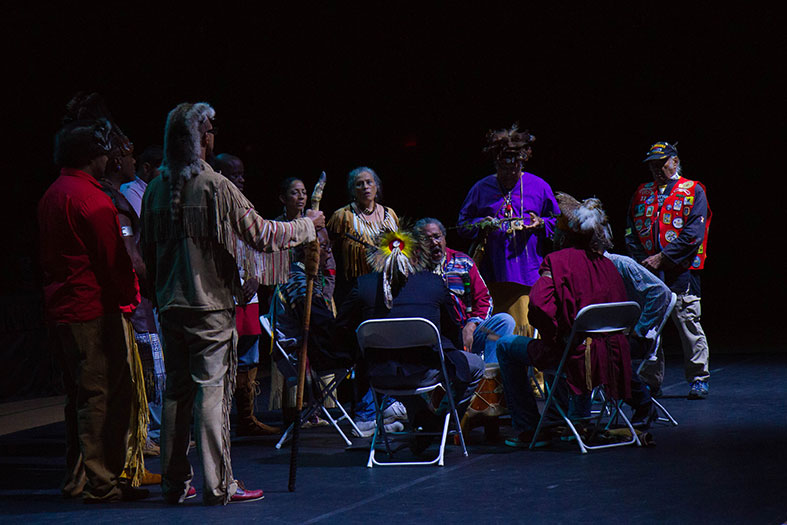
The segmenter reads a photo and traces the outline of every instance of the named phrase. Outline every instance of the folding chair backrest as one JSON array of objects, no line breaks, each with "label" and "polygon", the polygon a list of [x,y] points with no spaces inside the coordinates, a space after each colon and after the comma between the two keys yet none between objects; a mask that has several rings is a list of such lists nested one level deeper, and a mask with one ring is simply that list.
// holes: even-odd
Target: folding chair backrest
[{"label": "folding chair backrest", "polygon": [[364,321],[358,328],[356,334],[361,351],[365,353],[366,349],[372,348],[381,349],[402,349],[428,346],[429,347],[441,344],[438,330],[432,322],[423,318],[392,318],[390,319],[376,319]]},{"label": "folding chair backrest", "polygon": [[656,336],[653,340],[651,347],[647,353],[646,357],[654,354],[657,350],[663,329],[673,310],[677,300],[677,295],[675,292],[671,292],[670,301],[661,321],[656,329]]},{"label": "folding chair backrest", "polygon": [[[555,373],[555,378],[549,392],[544,409],[543,409],[530,446],[531,450],[535,445],[536,437],[541,429],[549,407],[552,402],[557,382],[562,374],[564,365],[568,356],[575,344],[574,340],[577,334],[620,333],[635,326],[640,316],[641,311],[638,303],[631,301],[626,302],[602,303],[588,305],[579,310],[576,316],[559,365]],[[566,423],[574,434],[583,453],[592,448],[603,448],[628,444],[640,443],[633,428],[623,414],[632,436],[632,440],[619,443],[595,446],[587,445],[563,411],[558,409]]]},{"label": "folding chair backrest", "polygon": [[[375,459],[375,449],[378,431],[382,433],[389,455],[392,455],[388,442],[383,418],[382,405],[375,400],[375,408],[378,425],[371,442],[367,468],[376,465],[443,465],[446,441],[448,435],[450,420],[453,420],[464,456],[468,455],[447,371],[439,332],[437,327],[427,318],[406,318],[372,319],[361,323],[355,332],[362,353],[366,355],[369,350],[412,350],[423,351],[423,347],[436,348],[439,359],[439,373],[430,381],[419,381],[415,384],[393,384],[380,388],[370,379],[370,385],[375,392],[386,395],[398,396],[419,395],[432,391],[441,383],[445,389],[449,408],[444,417],[438,454],[432,461],[380,462]],[[402,381],[397,375],[395,382]]]},{"label": "folding chair backrest", "polygon": [[572,327],[572,333],[610,333],[621,332],[631,328],[637,323],[641,311],[639,305],[631,300],[625,302],[605,303],[593,304],[586,306],[579,311]]}]

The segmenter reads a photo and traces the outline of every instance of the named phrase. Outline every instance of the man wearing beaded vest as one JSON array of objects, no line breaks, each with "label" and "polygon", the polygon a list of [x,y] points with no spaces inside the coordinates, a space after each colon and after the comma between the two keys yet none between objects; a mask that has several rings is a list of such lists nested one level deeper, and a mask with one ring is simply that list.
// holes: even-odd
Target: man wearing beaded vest
[{"label": "man wearing beaded vest", "polygon": [[[685,361],[685,377],[690,384],[689,399],[704,399],[708,394],[709,367],[708,362],[709,352],[706,337],[700,323],[700,283],[699,270],[703,269],[707,251],[707,235],[711,217],[704,184],[682,177],[679,157],[675,145],[661,141],[651,146],[644,160],[653,178],[652,182],[639,185],[630,203],[625,240],[628,254],[664,281],[667,286],[679,296],[671,316],[680,335]],[[649,363],[641,372],[642,378],[655,392],[659,392],[664,375],[663,349],[659,348],[656,363]]]}]

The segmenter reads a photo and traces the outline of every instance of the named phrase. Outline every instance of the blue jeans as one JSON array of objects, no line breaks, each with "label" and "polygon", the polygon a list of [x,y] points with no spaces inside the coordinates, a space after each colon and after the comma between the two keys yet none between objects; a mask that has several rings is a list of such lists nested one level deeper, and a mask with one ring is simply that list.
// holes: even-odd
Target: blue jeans
[{"label": "blue jeans", "polygon": [[238,337],[237,350],[239,367],[252,368],[259,364],[259,335],[243,335]]},{"label": "blue jeans", "polygon": [[[373,421],[375,418],[375,409],[373,393],[370,387],[356,407],[354,420],[357,422],[364,421]],[[385,404],[382,409],[387,408],[396,401],[396,400],[387,395],[385,398]]]},{"label": "blue jeans", "polygon": [[152,375],[154,384],[152,390],[149,386],[147,393],[148,398],[149,420],[147,438],[152,441],[158,443],[160,439],[160,434],[164,392],[166,376],[162,347],[158,333],[144,332],[135,334],[135,340],[139,349],[146,375]]},{"label": "blue jeans", "polygon": [[471,352],[478,355],[482,355],[485,363],[498,363],[498,358],[496,349],[499,339],[489,337],[489,335],[494,334],[501,337],[513,334],[516,323],[512,316],[506,313],[500,313],[492,316],[477,326],[473,334],[473,341]]},{"label": "blue jeans", "polygon": [[[535,397],[532,390],[527,372],[528,367],[533,365],[526,348],[533,339],[525,336],[508,335],[497,341],[497,352],[503,383],[505,399],[512,418],[512,426],[519,432],[534,430],[538,423],[540,415]],[[546,424],[553,424],[563,420],[554,404],[559,402],[562,409],[566,410],[568,406],[568,387],[564,379],[558,383],[549,412],[545,420]]]}]

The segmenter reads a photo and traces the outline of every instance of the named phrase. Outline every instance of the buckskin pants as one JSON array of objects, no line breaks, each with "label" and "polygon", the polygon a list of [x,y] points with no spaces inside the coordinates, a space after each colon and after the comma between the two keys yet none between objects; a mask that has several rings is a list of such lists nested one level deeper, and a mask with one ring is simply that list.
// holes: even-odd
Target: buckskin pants
[{"label": "buckskin pants", "polygon": [[204,477],[203,500],[207,505],[227,503],[238,487],[232,475],[229,436],[229,413],[235,378],[237,358],[236,353],[237,334],[235,328],[234,310],[195,312],[184,309],[170,309],[160,313],[161,331],[166,371],[166,384],[162,417],[161,450],[162,492],[167,502],[178,503],[184,500],[192,478],[192,469],[187,457],[190,438],[190,428],[193,413],[195,437]]}]

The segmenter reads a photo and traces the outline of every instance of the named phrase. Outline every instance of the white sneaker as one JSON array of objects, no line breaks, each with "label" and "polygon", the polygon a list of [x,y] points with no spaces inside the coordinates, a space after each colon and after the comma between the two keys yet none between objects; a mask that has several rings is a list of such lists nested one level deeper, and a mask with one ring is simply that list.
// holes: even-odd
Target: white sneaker
[{"label": "white sneaker", "polygon": [[352,428],[352,434],[356,437],[371,437],[376,429],[376,420],[372,420],[368,421],[354,421],[356,428]]},{"label": "white sneaker", "polygon": [[383,416],[385,425],[392,423],[396,421],[400,421],[404,422],[407,421],[407,414],[406,409],[401,402],[396,401],[383,411]]},{"label": "white sneaker", "polygon": [[384,425],[386,433],[402,432],[404,429],[404,425],[402,422],[398,421],[394,421],[394,422],[387,424]]},{"label": "white sneaker", "polygon": [[[353,427],[352,434],[356,437],[371,437],[374,433],[376,429],[376,425],[375,421],[363,421],[361,422],[355,422],[361,435]],[[399,421],[392,421],[394,422],[384,424],[387,433],[402,432],[404,429],[404,424]]]}]

